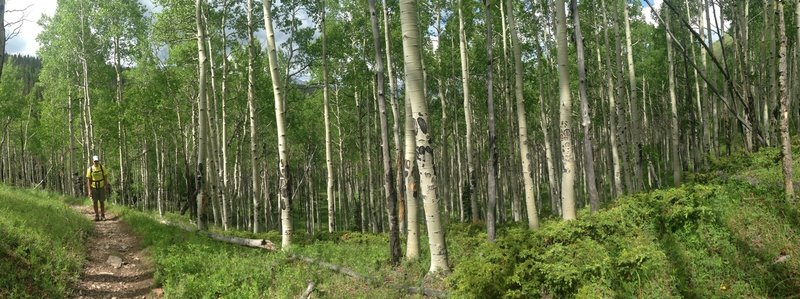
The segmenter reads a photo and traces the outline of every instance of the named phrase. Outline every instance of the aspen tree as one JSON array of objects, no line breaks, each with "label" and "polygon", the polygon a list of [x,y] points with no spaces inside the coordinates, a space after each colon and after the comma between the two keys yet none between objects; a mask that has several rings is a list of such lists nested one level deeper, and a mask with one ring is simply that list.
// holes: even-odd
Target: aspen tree
[{"label": "aspen tree", "polygon": [[202,7],[205,3],[205,0],[196,0],[195,5],[195,11],[197,34],[198,58],[198,114],[199,118],[198,123],[198,137],[196,186],[197,193],[196,197],[197,203],[197,228],[201,230],[206,230],[205,208],[207,197],[207,179],[205,169],[208,162],[207,151],[208,125],[205,100],[206,96],[206,53],[205,48],[206,34],[205,29],[202,23]]},{"label": "aspen tree", "polygon": [[629,79],[629,87],[631,123],[630,129],[631,135],[631,151],[630,155],[633,161],[633,174],[635,177],[633,184],[633,190],[638,191],[642,185],[643,179],[641,167],[642,159],[643,144],[641,140],[640,115],[638,95],[636,88],[636,77],[633,56],[632,42],[629,17],[629,11],[627,2],[623,2],[624,22],[626,49],[626,54]]},{"label": "aspen tree", "polygon": [[421,58],[419,49],[421,42],[419,30],[417,4],[415,0],[401,0],[400,4],[401,16],[401,27],[403,35],[403,46],[406,89],[409,95],[416,132],[416,158],[420,176],[420,193],[423,198],[431,257],[431,263],[429,273],[449,273],[447,249],[445,241],[445,234],[438,208],[439,201],[437,194],[436,175],[434,171],[433,149],[430,142],[430,134],[431,128],[428,121],[427,103],[423,89],[423,79]]},{"label": "aspen tree", "polygon": [[377,14],[375,6],[375,0],[369,0],[373,38],[373,44],[375,51],[375,72],[377,80],[377,97],[380,121],[381,146],[383,173],[384,196],[389,225],[389,236],[390,258],[391,263],[395,264],[399,263],[400,255],[400,244],[397,215],[395,185],[394,177],[389,150],[389,143],[384,92],[384,65],[382,60],[383,52],[377,20]]},{"label": "aspen tree", "polygon": [[514,93],[516,101],[519,147],[522,166],[523,186],[524,190],[529,229],[537,229],[539,225],[537,209],[536,208],[536,199],[534,193],[530,148],[528,143],[526,114],[523,91],[523,66],[521,58],[521,47],[518,35],[519,30],[513,12],[512,0],[505,0],[507,22],[509,23],[512,45],[514,64],[514,72],[515,78]]},{"label": "aspen tree", "polygon": [[777,6],[776,10],[778,27],[779,41],[779,49],[778,53],[779,63],[779,86],[781,102],[780,103],[780,127],[783,163],[783,172],[784,178],[785,196],[787,200],[793,201],[795,197],[794,193],[793,178],[793,169],[792,148],[789,131],[789,109],[790,101],[787,89],[787,63],[786,59],[787,47],[787,40],[785,31],[784,14],[784,0],[777,0]]},{"label": "aspen tree", "polygon": [[325,134],[325,140],[326,176],[326,191],[328,214],[328,232],[335,232],[335,219],[334,191],[333,169],[330,125],[328,71],[327,46],[326,19],[326,15],[325,0],[322,1],[321,22],[322,56],[323,86],[323,107]]},{"label": "aspen tree", "polygon": [[555,0],[556,20],[556,34],[559,81],[560,107],[560,137],[563,166],[561,189],[561,198],[563,214],[563,219],[568,220],[575,220],[576,216],[574,183],[575,179],[576,167],[573,146],[571,138],[572,126],[571,113],[571,99],[569,83],[568,56],[566,26],[565,4],[564,0]]},{"label": "aspen tree", "polygon": [[495,117],[493,93],[493,72],[492,35],[493,35],[490,0],[484,0],[484,6],[487,30],[486,36],[487,60],[487,79],[486,83],[487,87],[488,125],[489,158],[487,168],[487,194],[486,220],[487,228],[487,237],[489,241],[494,242],[496,235],[496,229],[495,225],[497,198],[497,185],[496,181],[498,164],[497,159],[497,149],[495,129]]},{"label": "aspen tree", "polygon": [[463,2],[460,0],[458,2],[459,29],[460,51],[464,108],[466,131],[466,150],[468,174],[466,196],[469,197],[471,212],[471,220],[474,224],[478,221],[479,215],[477,200],[475,196],[475,192],[476,182],[473,151],[472,130],[472,112],[470,103],[469,82],[469,65],[466,47],[466,36],[464,28],[463,9]]},{"label": "aspen tree", "polygon": [[577,0],[571,0],[570,5],[572,12],[574,24],[574,35],[576,43],[579,84],[579,93],[581,100],[581,113],[582,117],[581,126],[583,128],[584,142],[584,164],[586,184],[588,191],[591,211],[596,212],[599,208],[599,197],[596,184],[594,165],[594,158],[590,128],[591,122],[586,85],[586,71],[584,54],[583,39],[581,31],[579,12],[577,4]]},{"label": "aspen tree", "polygon": [[672,38],[669,32],[669,18],[670,14],[667,10],[666,15],[666,22],[664,22],[666,30],[668,64],[668,74],[669,92],[671,112],[670,114],[671,126],[670,150],[673,170],[673,185],[678,187],[681,183],[681,165],[679,151],[679,133],[677,107],[677,101],[675,93],[675,83],[674,64],[672,44]]},{"label": "aspen tree", "polygon": [[247,78],[248,82],[247,87],[248,118],[250,139],[250,155],[251,185],[252,191],[251,193],[253,205],[252,222],[252,229],[254,233],[258,233],[259,223],[258,203],[259,191],[258,173],[256,159],[257,154],[256,149],[256,141],[255,102],[255,97],[254,92],[255,87],[254,70],[254,54],[255,40],[253,34],[253,0],[248,0],[247,3],[248,56],[247,71]]},{"label": "aspen tree", "polygon": [[280,76],[278,72],[278,60],[271,14],[272,0],[264,0],[262,4],[264,12],[264,18],[267,37],[267,47],[269,67],[273,90],[277,132],[279,163],[279,190],[281,205],[281,218],[282,238],[281,247],[283,251],[288,251],[291,245],[292,226],[291,217],[291,202],[289,186],[290,172],[288,152],[288,145],[286,142],[286,130],[284,116],[285,110],[283,106],[283,87]]}]

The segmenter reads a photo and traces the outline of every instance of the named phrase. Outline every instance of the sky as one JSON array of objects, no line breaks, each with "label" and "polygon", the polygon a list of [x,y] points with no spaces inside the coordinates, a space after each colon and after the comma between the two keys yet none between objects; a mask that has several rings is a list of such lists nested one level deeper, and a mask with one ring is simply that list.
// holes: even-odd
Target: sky
[{"label": "sky", "polygon": [[35,55],[39,47],[36,37],[43,29],[37,23],[40,18],[43,14],[50,16],[54,14],[57,0],[6,0],[6,10],[9,11],[25,9],[25,12],[19,12],[9,13],[5,15],[6,21],[15,21],[24,18],[25,20],[20,29],[19,35],[7,41],[5,52],[12,54]]},{"label": "sky", "polygon": [[[20,29],[19,35],[8,41],[6,45],[6,52],[12,54],[35,55],[40,46],[36,40],[36,36],[43,30],[37,23],[42,15],[52,16],[55,12],[57,0],[6,0],[6,11],[21,10],[26,10],[22,12],[7,13],[5,17],[7,21],[13,21],[22,18],[26,20]],[[652,25],[657,26],[657,21],[653,16],[650,8],[644,0],[641,0],[645,21]],[[276,32],[276,38],[279,44],[287,38],[282,32]],[[663,0],[648,0],[652,2],[658,11],[661,9]],[[144,5],[152,10],[153,5],[151,0],[143,0]],[[263,31],[256,33],[257,38],[264,41],[265,37]],[[725,22],[724,28],[727,28],[730,22]],[[719,7],[716,7],[716,11],[719,12]]]},{"label": "sky", "polygon": [[[658,20],[652,15],[652,10],[647,3],[646,0],[641,0],[642,5],[643,9],[643,14],[646,22],[654,26],[658,26]],[[730,27],[730,21],[723,20],[721,14],[721,10],[717,3],[713,5],[705,8],[712,13],[716,12],[717,17],[716,23],[721,24],[725,31]],[[658,12],[662,9],[663,0],[649,0],[653,5]],[[712,40],[718,40],[718,36],[715,32],[712,36]],[[699,27],[698,24],[693,24],[694,29],[698,31]],[[715,22],[712,18],[712,27]]]}]

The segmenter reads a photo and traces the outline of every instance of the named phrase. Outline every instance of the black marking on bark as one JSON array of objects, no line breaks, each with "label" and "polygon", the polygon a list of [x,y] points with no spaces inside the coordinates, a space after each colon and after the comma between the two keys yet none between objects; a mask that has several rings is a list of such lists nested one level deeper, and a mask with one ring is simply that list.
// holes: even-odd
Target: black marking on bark
[{"label": "black marking on bark", "polygon": [[418,117],[417,119],[418,125],[422,133],[427,134],[428,132],[428,125],[425,119],[421,117]]}]

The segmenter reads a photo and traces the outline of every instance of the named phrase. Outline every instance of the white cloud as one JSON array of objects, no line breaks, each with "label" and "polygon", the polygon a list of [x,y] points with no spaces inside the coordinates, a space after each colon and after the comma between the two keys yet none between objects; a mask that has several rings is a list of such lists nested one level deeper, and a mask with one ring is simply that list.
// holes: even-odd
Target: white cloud
[{"label": "white cloud", "polygon": [[[716,17],[712,17],[710,25],[712,29],[712,40],[715,41],[719,39],[718,31],[725,31],[729,29],[731,22],[723,19],[721,10],[718,4],[714,4],[706,8],[702,13],[703,22],[705,23],[705,11],[709,11],[713,16],[716,12]],[[658,26],[658,21],[652,12],[652,10],[645,0],[641,0],[643,7],[643,14],[646,22],[654,26]],[[663,0],[649,0],[651,4],[655,7],[656,11],[661,11]],[[691,24],[694,30],[699,30],[699,20],[697,20]],[[705,37],[707,36],[707,29],[709,25],[707,23],[706,26],[701,34]],[[722,30],[717,30],[716,24],[719,24],[722,28]]]},{"label": "white cloud", "polygon": [[642,0],[643,12],[645,22],[654,26],[657,26],[658,23],[656,18],[654,16],[651,8],[646,1],[647,1],[655,7],[656,11],[660,11],[661,7],[663,3],[663,0]]},{"label": "white cloud", "polygon": [[7,42],[5,51],[11,54],[36,55],[39,48],[39,44],[36,40],[37,35],[44,29],[36,23],[44,15],[52,16],[55,12],[57,0],[6,0],[6,10],[9,11],[19,10],[5,15],[6,21],[14,21],[24,18],[25,20],[17,36]]}]

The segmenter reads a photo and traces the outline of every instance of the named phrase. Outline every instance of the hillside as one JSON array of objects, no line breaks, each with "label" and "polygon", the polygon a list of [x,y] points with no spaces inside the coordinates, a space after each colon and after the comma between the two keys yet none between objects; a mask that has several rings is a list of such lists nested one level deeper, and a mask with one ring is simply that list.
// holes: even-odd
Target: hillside
[{"label": "hillside", "polygon": [[779,149],[767,148],[750,157],[741,155],[714,161],[715,170],[693,176],[692,182],[680,187],[623,197],[611,206],[596,214],[582,214],[576,222],[553,221],[534,233],[512,227],[494,244],[482,244],[470,260],[462,261],[452,278],[457,294],[467,297],[488,298],[500,297],[525,298],[548,294],[558,298],[564,297],[717,298],[784,297],[797,294],[800,289],[800,260],[796,257],[800,250],[800,210],[795,203],[784,202],[779,160]]}]

